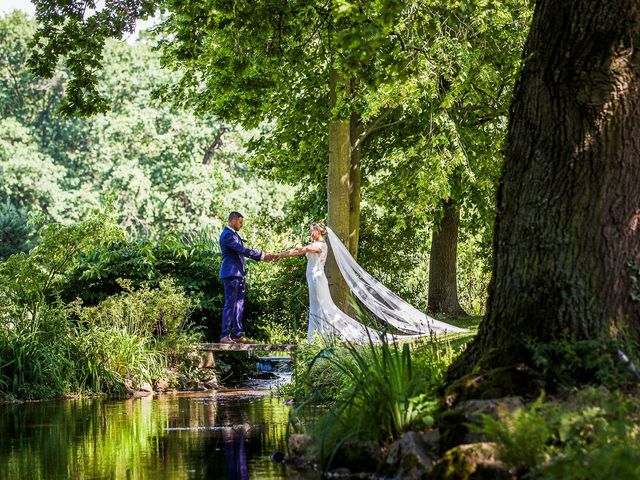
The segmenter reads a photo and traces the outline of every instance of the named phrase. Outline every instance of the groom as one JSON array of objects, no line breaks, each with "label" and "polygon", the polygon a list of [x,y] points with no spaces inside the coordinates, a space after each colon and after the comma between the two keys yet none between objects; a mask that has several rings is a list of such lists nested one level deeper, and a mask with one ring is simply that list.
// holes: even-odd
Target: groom
[{"label": "groom", "polygon": [[[230,344],[237,343],[251,343],[242,336],[242,316],[244,307],[245,289],[245,271],[244,256],[248,257],[257,261],[271,261],[275,259],[275,255],[246,248],[243,244],[244,240],[237,234],[243,225],[243,216],[236,211],[229,213],[228,224],[221,233],[219,241],[222,258],[222,262],[219,275],[224,285],[225,301],[222,316],[222,329],[220,343]],[[233,338],[229,335],[233,329]]]}]

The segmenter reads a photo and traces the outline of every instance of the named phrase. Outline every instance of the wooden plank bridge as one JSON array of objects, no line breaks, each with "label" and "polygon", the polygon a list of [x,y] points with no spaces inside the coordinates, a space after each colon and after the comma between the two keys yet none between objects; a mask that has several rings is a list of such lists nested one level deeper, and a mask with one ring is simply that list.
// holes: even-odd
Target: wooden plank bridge
[{"label": "wooden plank bridge", "polygon": [[293,362],[293,354],[300,346],[293,344],[257,344],[251,343],[247,344],[241,343],[201,343],[196,346],[197,350],[206,353],[206,358],[202,360],[201,368],[215,368],[215,361],[214,352],[246,352],[251,356],[255,352],[290,352]]},{"label": "wooden plank bridge", "polygon": [[255,351],[288,352],[294,352],[298,347],[298,345],[292,344],[255,344],[251,343],[247,344],[241,343],[201,343],[203,344],[198,344],[197,349],[201,351],[213,352],[236,351],[254,352]]}]

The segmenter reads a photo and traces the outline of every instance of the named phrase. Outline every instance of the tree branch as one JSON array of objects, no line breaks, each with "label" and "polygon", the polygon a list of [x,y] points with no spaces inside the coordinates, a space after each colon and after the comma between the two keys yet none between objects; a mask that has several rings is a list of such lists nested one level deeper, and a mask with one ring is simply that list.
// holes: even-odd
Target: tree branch
[{"label": "tree branch", "polygon": [[404,123],[407,120],[403,118],[386,124],[381,124],[382,120],[384,120],[393,110],[389,109],[377,118],[368,129],[364,130],[353,145],[353,149],[359,149],[366,138],[367,138],[372,134],[393,126]]}]

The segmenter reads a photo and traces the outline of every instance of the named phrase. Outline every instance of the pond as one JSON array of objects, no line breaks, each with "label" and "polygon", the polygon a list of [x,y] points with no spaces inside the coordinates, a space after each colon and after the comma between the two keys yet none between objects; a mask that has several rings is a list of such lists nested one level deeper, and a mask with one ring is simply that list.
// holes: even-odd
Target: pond
[{"label": "pond", "polygon": [[287,478],[283,465],[272,462],[270,456],[273,451],[285,451],[287,423],[290,407],[284,404],[283,398],[271,394],[268,388],[247,387],[214,392],[169,394],[119,400],[97,399],[66,400],[4,405],[0,407],[0,479],[280,479]]}]

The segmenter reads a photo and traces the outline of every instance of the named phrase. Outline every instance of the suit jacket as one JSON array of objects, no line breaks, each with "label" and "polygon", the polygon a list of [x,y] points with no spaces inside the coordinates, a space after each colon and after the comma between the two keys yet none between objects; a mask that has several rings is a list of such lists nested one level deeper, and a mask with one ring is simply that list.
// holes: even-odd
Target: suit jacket
[{"label": "suit jacket", "polygon": [[244,257],[248,257],[256,260],[260,260],[262,256],[262,252],[253,250],[244,247],[242,238],[233,229],[226,227],[221,233],[219,241],[222,258],[219,277],[222,279],[237,277],[244,277],[245,273],[245,262]]}]

